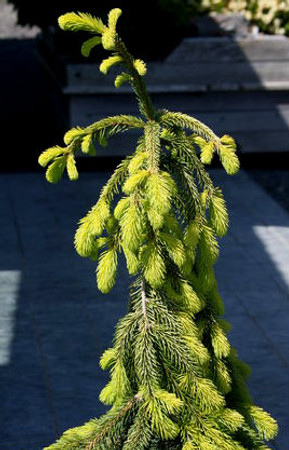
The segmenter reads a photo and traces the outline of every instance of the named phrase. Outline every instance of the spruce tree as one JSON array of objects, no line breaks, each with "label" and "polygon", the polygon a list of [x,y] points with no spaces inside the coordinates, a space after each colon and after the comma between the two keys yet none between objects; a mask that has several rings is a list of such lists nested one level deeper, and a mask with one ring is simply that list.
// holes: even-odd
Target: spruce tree
[{"label": "spruce tree", "polygon": [[106,414],[79,427],[67,430],[57,442],[49,446],[46,450],[217,450],[264,450],[270,448],[264,443],[277,435],[277,425],[274,419],[260,407],[254,405],[246,383],[250,370],[239,358],[226,337],[230,325],[221,317],[224,311],[214,272],[214,265],[218,257],[219,247],[217,238],[225,235],[228,228],[228,214],[221,188],[215,187],[204,165],[211,163],[214,153],[218,155],[225,170],[231,176],[240,169],[233,137],[226,135],[220,138],[209,128],[198,120],[183,113],[155,109],[144,83],[146,65],[142,60],[134,59],[116,32],[116,23],[121,13],[119,9],[110,10],[107,26],[101,20],[84,13],[67,13],[59,18],[60,27],[64,30],[90,32],[93,36],[82,45],[82,54],[86,57],[97,44],[113,53],[100,64],[100,71],[105,74],[112,66],[119,65],[125,70],[115,77],[115,85],[117,89],[124,83],[130,83],[138,101],[140,117],[125,115],[104,118],[84,128],[74,127],[64,135],[65,147],[56,146],[44,151],[38,159],[43,167],[47,165],[46,177],[49,182],[58,183],[66,167],[70,181],[79,178],[74,155],[78,151],[91,155],[95,155],[95,142],[105,146],[108,138],[117,133],[136,128],[143,131],[132,154],[124,158],[102,189],[98,201],[80,221],[75,236],[75,247],[79,255],[97,261],[96,277],[98,289],[107,294],[115,284],[119,253],[123,252],[131,279],[128,312],[117,325],[112,347],[105,351],[100,360],[101,368],[110,370],[111,379],[100,393],[100,401],[112,407]]}]

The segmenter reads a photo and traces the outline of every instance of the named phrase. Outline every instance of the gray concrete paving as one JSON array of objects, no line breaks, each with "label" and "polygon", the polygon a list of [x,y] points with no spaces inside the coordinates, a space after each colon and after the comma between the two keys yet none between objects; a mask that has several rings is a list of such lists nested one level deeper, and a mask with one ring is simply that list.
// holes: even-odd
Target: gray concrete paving
[{"label": "gray concrete paving", "polygon": [[[1,412],[0,450],[38,450],[55,440],[56,436],[69,427],[80,425],[91,417],[97,416],[105,410],[98,400],[98,394],[108,377],[98,366],[99,355],[110,343],[116,321],[126,310],[128,279],[122,266],[117,285],[109,295],[102,295],[95,288],[94,263],[78,257],[73,248],[73,236],[77,222],[95,201],[101,186],[109,173],[82,174],[78,183],[63,182],[58,185],[48,185],[42,174],[14,174],[0,175],[0,236],[0,398]],[[226,317],[233,325],[229,339],[239,352],[239,356],[251,365],[253,371],[249,385],[256,403],[271,412],[279,422],[281,432],[273,445],[275,449],[286,450],[289,434],[288,425],[289,384],[288,375],[289,353],[288,349],[289,319],[289,215],[243,173],[231,178],[217,170],[212,172],[216,183],[223,186],[231,215],[230,233],[221,242],[221,256],[216,268],[220,288],[226,307]]]}]

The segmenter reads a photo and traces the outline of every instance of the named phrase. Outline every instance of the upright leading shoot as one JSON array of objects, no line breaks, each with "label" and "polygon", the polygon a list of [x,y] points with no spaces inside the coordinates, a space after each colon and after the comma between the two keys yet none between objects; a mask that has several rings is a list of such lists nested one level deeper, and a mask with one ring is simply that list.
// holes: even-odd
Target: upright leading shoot
[{"label": "upright leading shoot", "polygon": [[101,20],[84,13],[69,13],[58,18],[62,30],[90,32],[92,36],[82,44],[82,54],[87,57],[95,46],[101,45],[112,54],[100,64],[100,71],[105,74],[115,65],[122,67],[115,80],[116,89],[129,82],[139,103],[140,117],[121,115],[104,118],[84,128],[77,127],[70,130],[64,136],[65,147],[53,147],[40,154],[39,163],[47,167],[46,177],[49,182],[59,182],[66,168],[70,180],[79,178],[74,156],[79,152],[95,156],[95,144],[106,145],[109,137],[117,133],[136,128],[143,131],[137,142],[135,151],[124,159],[104,186],[96,203],[80,221],[75,237],[75,248],[80,255],[97,261],[96,277],[99,290],[107,294],[116,282],[118,255],[123,252],[131,279],[128,314],[118,322],[112,348],[105,351],[100,362],[101,368],[110,370],[111,378],[100,394],[100,401],[112,407],[103,417],[91,420],[82,426],[66,431],[55,444],[50,445],[46,450],[245,450],[264,450],[268,448],[264,442],[273,438],[277,432],[277,425],[274,419],[260,407],[254,405],[246,385],[249,369],[237,356],[226,337],[229,326],[221,317],[223,308],[214,273],[214,265],[218,257],[219,248],[217,238],[226,234],[228,227],[228,215],[221,188],[215,187],[205,167],[217,153],[226,172],[232,176],[240,169],[234,140],[228,134],[220,138],[209,128],[198,120],[183,113],[155,109],[145,86],[146,65],[142,60],[134,59],[116,32],[116,24],[121,12],[118,8],[109,12],[107,26]]}]

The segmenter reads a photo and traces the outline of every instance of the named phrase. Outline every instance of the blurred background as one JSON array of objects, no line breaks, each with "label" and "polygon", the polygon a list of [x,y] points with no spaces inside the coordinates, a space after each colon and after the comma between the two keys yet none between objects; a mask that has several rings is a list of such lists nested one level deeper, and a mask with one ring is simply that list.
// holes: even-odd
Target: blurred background
[{"label": "blurred background", "polygon": [[112,7],[119,7],[124,11],[117,28],[131,52],[148,62],[147,84],[156,106],[190,114],[207,123],[219,135],[230,133],[237,141],[242,172],[230,179],[220,169],[216,160],[211,171],[214,182],[223,188],[231,215],[231,231],[221,242],[221,256],[216,268],[220,290],[225,303],[226,317],[233,325],[230,340],[253,371],[249,386],[256,403],[273,413],[280,425],[280,436],[271,444],[275,450],[284,450],[288,439],[289,399],[288,354],[289,314],[289,46],[289,0],[148,0],[143,4],[129,0],[100,1],[82,0],[39,2],[31,0],[0,1],[0,115],[1,131],[0,194],[0,394],[1,415],[0,450],[38,450],[52,442],[63,431],[105,411],[97,397],[107,378],[98,367],[99,355],[110,343],[116,321],[125,312],[129,280],[121,263],[119,280],[112,292],[105,296],[96,291],[93,262],[79,259],[73,248],[73,238],[77,222],[96,201],[101,187],[121,158],[132,151],[136,136],[132,133],[115,137],[107,148],[98,148],[96,158],[79,158],[80,180],[72,184],[65,179],[57,186],[48,185],[37,163],[38,156],[45,148],[62,142],[64,131],[75,125],[86,125],[104,116],[122,113],[137,114],[137,103],[126,86],[116,91],[113,85],[114,71],[105,78],[97,67],[105,54],[97,48],[87,60],[79,54],[83,35],[62,32],[57,25],[57,17],[64,12],[81,10],[104,18]]}]

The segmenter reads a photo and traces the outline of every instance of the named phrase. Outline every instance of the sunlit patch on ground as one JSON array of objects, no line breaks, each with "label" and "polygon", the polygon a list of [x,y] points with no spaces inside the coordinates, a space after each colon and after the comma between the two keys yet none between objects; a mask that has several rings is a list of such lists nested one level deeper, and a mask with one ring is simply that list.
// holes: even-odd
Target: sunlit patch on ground
[{"label": "sunlit patch on ground", "polygon": [[16,270],[17,271],[8,270],[10,271],[0,271],[0,283],[1,287],[0,292],[0,308],[1,312],[0,319],[0,366],[9,364],[11,355],[11,346],[14,332],[15,314],[17,306],[17,300],[21,279],[21,272]]}]

